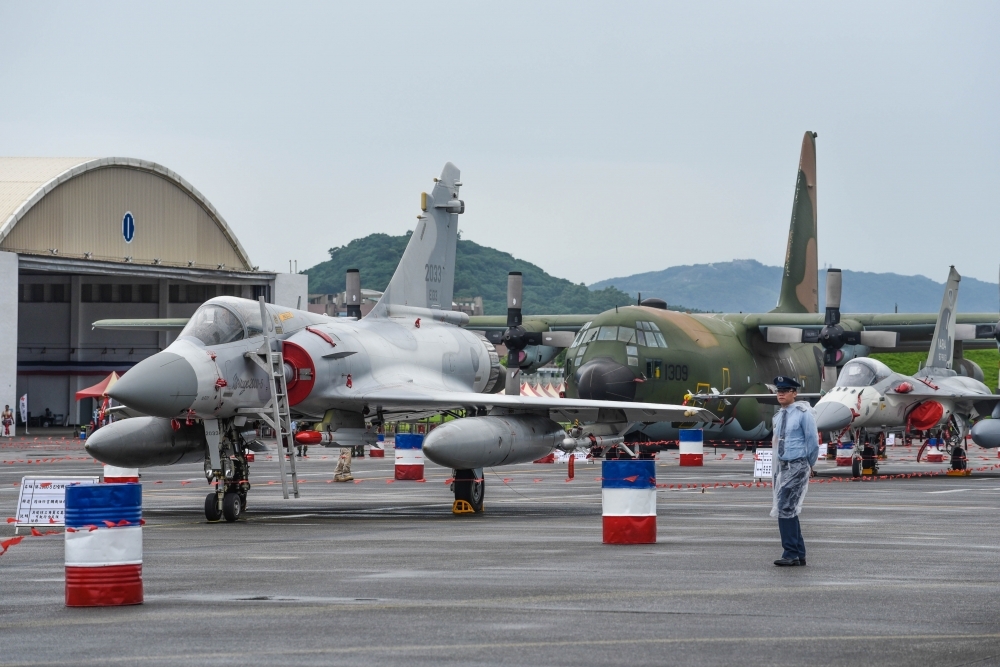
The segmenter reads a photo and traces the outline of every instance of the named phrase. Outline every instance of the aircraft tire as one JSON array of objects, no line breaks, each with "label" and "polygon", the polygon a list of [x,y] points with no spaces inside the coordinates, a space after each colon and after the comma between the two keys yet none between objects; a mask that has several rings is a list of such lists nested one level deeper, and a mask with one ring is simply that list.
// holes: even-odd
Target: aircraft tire
[{"label": "aircraft tire", "polygon": [[469,503],[476,513],[482,512],[485,493],[485,482],[482,469],[455,470],[454,491],[455,500],[463,500]]},{"label": "aircraft tire", "polygon": [[206,519],[211,522],[216,522],[221,520],[222,514],[217,508],[217,502],[216,504],[217,497],[215,492],[207,494],[205,501],[205,511]]},{"label": "aircraft tire", "polygon": [[234,492],[230,492],[225,494],[223,501],[223,514],[227,522],[234,522],[241,516],[243,504],[239,493]]},{"label": "aircraft tire", "polygon": [[854,458],[852,461],[852,476],[856,478],[861,477],[862,473],[862,460],[859,458]]}]

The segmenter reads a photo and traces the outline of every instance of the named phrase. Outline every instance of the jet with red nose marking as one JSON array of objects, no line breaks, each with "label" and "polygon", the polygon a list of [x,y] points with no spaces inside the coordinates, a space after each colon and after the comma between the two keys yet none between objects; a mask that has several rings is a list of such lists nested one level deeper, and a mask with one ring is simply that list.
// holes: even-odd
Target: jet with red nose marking
[{"label": "jet with red nose marking", "polygon": [[[994,413],[996,418],[1000,398],[978,379],[961,375],[953,369],[955,340],[976,339],[976,325],[956,325],[957,301],[961,276],[951,266],[926,363],[914,376],[908,376],[894,372],[881,362],[871,358],[857,358],[845,364],[834,388],[823,396],[815,406],[817,429],[822,432],[851,432],[851,439],[855,444],[854,475],[861,475],[863,457],[863,449],[877,434],[901,428],[927,432],[928,437],[939,438],[951,448],[963,447],[970,425],[981,417]],[[989,438],[994,419],[972,426],[972,439],[983,447],[997,447],[1000,440]]]},{"label": "jet with red nose marking", "polygon": [[[430,194],[424,192],[416,226],[391,281],[373,310],[363,318],[338,318],[232,297],[216,297],[202,305],[167,349],[135,365],[116,384],[108,394],[117,401],[148,416],[118,422],[98,430],[86,443],[87,450],[101,462],[132,467],[204,459],[207,478],[216,482],[216,491],[206,497],[206,517],[236,520],[242,511],[250,485],[247,453],[259,447],[255,425],[275,423],[285,390],[292,417],[317,424],[325,444],[344,447],[374,440],[374,429],[387,420],[407,420],[446,412],[469,415],[437,427],[423,444],[426,458],[454,470],[456,502],[465,501],[481,512],[484,492],[483,467],[529,462],[558,449],[590,445],[590,436],[612,439],[637,423],[663,421],[693,423],[714,421],[711,413],[699,408],[665,404],[523,397],[503,394],[504,374],[495,348],[481,333],[463,328],[469,316],[451,310],[459,214],[464,213],[459,170],[448,162]],[[558,422],[581,422],[582,426],[567,435]],[[281,433],[281,441],[288,447],[291,434]]]}]

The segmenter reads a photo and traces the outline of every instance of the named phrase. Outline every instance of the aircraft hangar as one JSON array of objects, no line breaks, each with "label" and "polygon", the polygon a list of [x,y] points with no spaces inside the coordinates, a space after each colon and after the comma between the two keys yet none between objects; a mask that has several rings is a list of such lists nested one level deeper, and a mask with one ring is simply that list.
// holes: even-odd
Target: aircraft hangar
[{"label": "aircraft hangar", "polygon": [[168,332],[93,330],[90,323],[103,318],[149,318],[188,317],[206,300],[218,295],[230,295],[307,308],[307,276],[259,271],[219,211],[192,185],[174,172],[154,162],[129,158],[54,158],[0,157],[0,405],[10,405],[16,414],[17,397],[28,394],[29,425],[42,425],[38,418],[48,409],[52,425],[89,423],[92,399],[76,402],[75,393],[114,371],[120,373],[167,346],[176,335]]}]

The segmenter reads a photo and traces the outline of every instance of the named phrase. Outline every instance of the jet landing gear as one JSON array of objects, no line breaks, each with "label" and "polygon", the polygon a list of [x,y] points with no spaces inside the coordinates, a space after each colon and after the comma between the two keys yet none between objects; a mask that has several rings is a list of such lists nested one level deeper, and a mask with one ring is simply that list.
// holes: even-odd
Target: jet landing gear
[{"label": "jet landing gear", "polygon": [[224,518],[228,522],[235,522],[240,518],[246,507],[248,493],[250,486],[248,479],[248,467],[245,455],[232,455],[222,461],[222,471],[212,471],[210,462],[206,461],[205,468],[206,476],[211,481],[214,477],[216,490],[207,495],[205,501],[205,511],[206,519],[211,522],[217,522]]},{"label": "jet landing gear", "polygon": [[483,509],[483,504],[485,492],[485,481],[482,468],[476,469],[455,470],[452,486],[454,493],[455,501],[453,505],[453,512],[457,514],[464,513],[481,513]]}]

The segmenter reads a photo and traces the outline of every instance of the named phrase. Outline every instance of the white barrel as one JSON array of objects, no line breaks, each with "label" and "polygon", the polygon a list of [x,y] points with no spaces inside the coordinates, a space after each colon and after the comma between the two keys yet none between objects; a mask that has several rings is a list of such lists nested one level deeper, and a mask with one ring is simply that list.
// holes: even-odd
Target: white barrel
[{"label": "white barrel", "polygon": [[703,466],[703,429],[679,429],[679,434],[680,466]]}]

